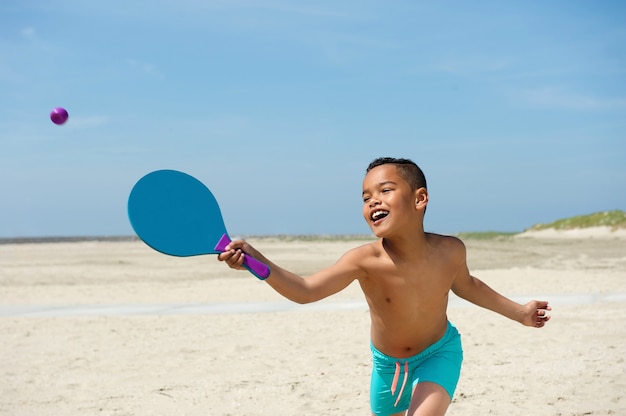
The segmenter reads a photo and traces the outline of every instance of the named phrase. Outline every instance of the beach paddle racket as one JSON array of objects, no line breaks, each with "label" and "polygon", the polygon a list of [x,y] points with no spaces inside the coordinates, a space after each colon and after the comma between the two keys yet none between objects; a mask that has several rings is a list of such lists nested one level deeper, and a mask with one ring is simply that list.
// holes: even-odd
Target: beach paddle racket
[{"label": "beach paddle racket", "polygon": [[[225,251],[225,247],[231,240],[226,230],[218,203],[211,191],[201,182],[192,176],[182,172],[173,170],[156,170],[142,177],[132,188],[128,201],[128,216],[133,229],[142,241],[155,250],[168,255],[182,257],[210,254],[218,254]],[[244,266],[259,279],[263,280],[269,276],[270,270],[268,266],[253,257],[244,254]]]}]

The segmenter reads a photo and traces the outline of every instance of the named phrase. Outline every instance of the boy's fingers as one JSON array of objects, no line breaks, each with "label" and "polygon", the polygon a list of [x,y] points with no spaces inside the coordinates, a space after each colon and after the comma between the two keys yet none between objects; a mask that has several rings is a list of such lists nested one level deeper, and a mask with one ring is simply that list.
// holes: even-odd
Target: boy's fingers
[{"label": "boy's fingers", "polygon": [[231,267],[241,268],[243,267],[244,257],[243,253],[241,249],[237,249],[235,250],[231,250],[231,255],[229,259],[227,260],[227,264]]}]

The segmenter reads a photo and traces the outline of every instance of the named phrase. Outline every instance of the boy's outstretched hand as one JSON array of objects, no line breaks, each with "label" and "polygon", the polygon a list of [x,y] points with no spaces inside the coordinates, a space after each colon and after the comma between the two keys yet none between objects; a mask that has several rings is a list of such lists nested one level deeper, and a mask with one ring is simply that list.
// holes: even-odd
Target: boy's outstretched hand
[{"label": "boy's outstretched hand", "polygon": [[550,315],[548,313],[551,309],[547,301],[538,301],[534,300],[525,304],[522,313],[522,318],[520,321],[523,325],[532,326],[538,328],[545,326],[546,322],[550,320]]}]

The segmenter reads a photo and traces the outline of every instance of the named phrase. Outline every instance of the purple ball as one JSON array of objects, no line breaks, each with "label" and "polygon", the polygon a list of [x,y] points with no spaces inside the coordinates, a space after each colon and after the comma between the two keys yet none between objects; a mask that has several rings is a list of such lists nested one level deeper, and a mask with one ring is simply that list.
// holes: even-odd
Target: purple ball
[{"label": "purple ball", "polygon": [[58,125],[60,125],[64,124],[67,120],[69,116],[68,112],[63,108],[61,107],[57,107],[52,110],[50,114],[50,118],[52,122]]}]

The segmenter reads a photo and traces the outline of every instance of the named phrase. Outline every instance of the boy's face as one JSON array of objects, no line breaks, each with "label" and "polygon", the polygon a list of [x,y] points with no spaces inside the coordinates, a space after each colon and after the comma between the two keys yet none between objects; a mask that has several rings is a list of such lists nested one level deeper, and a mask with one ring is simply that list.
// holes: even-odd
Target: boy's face
[{"label": "boy's face", "polygon": [[363,182],[363,217],[377,237],[385,236],[395,229],[401,230],[411,224],[415,224],[416,217],[416,213],[422,216],[427,202],[427,194],[424,187],[412,192],[410,185],[398,174],[396,166],[392,164],[386,164],[374,168],[367,173]]}]

